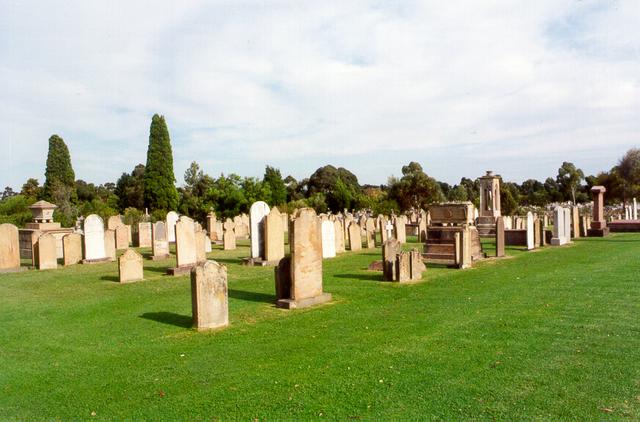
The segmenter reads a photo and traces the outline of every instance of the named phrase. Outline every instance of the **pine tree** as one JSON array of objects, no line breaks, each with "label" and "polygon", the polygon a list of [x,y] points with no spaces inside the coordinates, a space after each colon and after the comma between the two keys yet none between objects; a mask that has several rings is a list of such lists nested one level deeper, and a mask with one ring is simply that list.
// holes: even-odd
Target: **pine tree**
[{"label": "pine tree", "polygon": [[287,191],[286,186],[283,180],[281,175],[280,170],[273,167],[267,165],[265,171],[263,182],[269,186],[271,193],[270,203],[272,206],[285,204],[287,199]]},{"label": "pine tree", "polygon": [[144,176],[144,204],[151,210],[173,210],[177,209],[179,199],[177,190],[175,186],[175,179],[173,167],[173,160],[169,134],[164,117],[155,114],[152,119],[150,129],[149,144],[147,154],[147,161]]},{"label": "pine tree", "polygon": [[53,200],[55,186],[68,187],[73,191],[70,194],[72,198],[74,196],[75,188],[75,175],[71,163],[70,154],[68,149],[62,138],[54,134],[49,139],[49,147],[46,165],[44,189],[44,197],[48,200]]}]

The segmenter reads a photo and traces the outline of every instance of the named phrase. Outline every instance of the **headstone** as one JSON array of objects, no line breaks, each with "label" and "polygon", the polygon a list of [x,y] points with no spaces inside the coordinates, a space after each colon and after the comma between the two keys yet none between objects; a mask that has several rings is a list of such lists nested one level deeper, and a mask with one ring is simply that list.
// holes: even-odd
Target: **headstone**
[{"label": "headstone", "polygon": [[137,281],[144,279],[143,270],[143,257],[139,253],[132,249],[127,249],[118,259],[119,281],[121,283],[125,283]]},{"label": "headstone", "polygon": [[566,236],[568,242],[571,242],[571,209],[569,208],[564,208],[564,214],[565,212],[564,221],[565,227],[564,232]]},{"label": "headstone", "polygon": [[223,327],[229,325],[228,310],[228,294],[227,271],[226,266],[217,263],[217,262],[209,260],[194,267],[191,272],[192,319],[194,327],[198,330],[208,330]]},{"label": "headstone", "polygon": [[422,275],[426,268],[424,263],[422,259],[422,255],[418,249],[414,248],[410,252],[410,271],[411,269],[410,278],[411,281],[417,281],[422,279]]},{"label": "headstone", "polygon": [[208,239],[205,229],[204,231],[201,227],[199,231],[196,228],[195,235],[196,257],[196,262],[199,263],[205,262],[207,259],[206,244]]},{"label": "headstone", "polygon": [[505,226],[503,217],[496,217],[496,236],[495,240],[496,244],[496,257],[505,257]]},{"label": "headstone", "polygon": [[152,259],[162,259],[166,258],[170,256],[169,249],[169,245],[168,241],[166,223],[163,221],[158,221],[153,225],[152,236]]},{"label": "headstone", "polygon": [[365,241],[368,249],[375,248],[375,221],[371,218],[367,218],[365,222]]},{"label": "headstone", "polygon": [[[385,244],[383,243],[390,239],[388,227],[387,229],[387,220],[384,216],[380,215],[379,215],[377,220],[378,222],[379,229],[381,236],[381,244]],[[390,227],[391,232],[393,228],[391,224]]]},{"label": "headstone", "polygon": [[401,251],[401,244],[397,240],[392,238],[384,242],[382,246],[383,266],[383,280],[388,281],[394,281],[396,274],[396,257]]},{"label": "headstone", "polygon": [[633,220],[637,220],[638,218],[638,207],[637,202],[635,196],[633,199],[632,211],[633,209],[632,214]]},{"label": "headstone", "polygon": [[558,246],[566,244],[569,240],[566,235],[565,212],[564,208],[559,206],[554,209],[554,217],[553,236],[551,240],[551,245]]},{"label": "headstone", "polygon": [[411,280],[411,271],[410,252],[402,251],[396,255],[396,274],[395,281],[401,282],[406,282]]},{"label": "headstone", "polygon": [[129,248],[129,226],[124,225],[120,225],[115,228],[116,244],[116,250],[124,250]]},{"label": "headstone", "polygon": [[535,247],[535,240],[533,214],[530,212],[528,212],[526,218],[526,236],[527,250],[533,250]]},{"label": "headstone", "polygon": [[321,222],[322,236],[322,254],[323,258],[332,258],[336,256],[336,249],[335,228],[334,221],[326,220]]},{"label": "headstone", "polygon": [[539,218],[534,218],[533,230],[534,232],[534,247],[537,248],[542,247],[543,245],[542,241],[542,237],[544,237],[544,234],[541,229],[541,223]]},{"label": "headstone", "polygon": [[402,215],[395,217],[394,227],[395,237],[402,244],[406,243],[406,217]]},{"label": "headstone", "polygon": [[[320,221],[313,209],[309,208],[302,208],[296,212],[291,221],[289,230],[291,254],[290,263],[290,278],[280,283],[289,284],[290,297],[277,300],[277,307],[290,309],[306,307],[330,301],[332,295],[323,292],[322,251],[322,237]],[[279,265],[275,272],[282,270]],[[286,261],[286,257],[281,262]]]},{"label": "headstone", "polygon": [[0,224],[0,272],[18,271],[20,268],[20,257],[19,234],[18,228],[11,224],[3,223],[5,224]]},{"label": "headstone", "polygon": [[581,237],[580,236],[580,232],[579,221],[580,221],[579,210],[577,206],[573,206],[571,209],[571,225],[572,237],[577,238]]},{"label": "headstone", "polygon": [[41,270],[52,269],[57,269],[56,239],[52,234],[46,233],[39,237],[36,247],[36,267]]},{"label": "headstone", "polygon": [[588,227],[588,219],[586,216],[582,216],[580,220],[580,233],[582,237],[586,237],[589,225]]},{"label": "headstone", "polygon": [[207,254],[212,252],[212,241],[211,241],[209,236],[207,236],[205,240],[205,253]]},{"label": "headstone", "polygon": [[[284,231],[281,214],[276,206],[275,206],[263,220],[263,228],[262,233],[264,236],[264,260],[270,262],[278,262],[285,256],[284,247]],[[254,232],[252,232],[252,240],[254,237]]]},{"label": "headstone", "polygon": [[88,262],[105,260],[107,256],[105,249],[105,234],[103,220],[98,215],[92,214],[85,218],[83,222],[84,244],[84,259]]},{"label": "headstone", "polygon": [[224,234],[223,232],[223,250],[236,250],[236,237],[234,229],[235,229],[235,223],[230,219],[228,217],[223,225]]},{"label": "headstone", "polygon": [[348,230],[350,250],[353,251],[358,251],[362,249],[361,231],[359,225],[355,221],[350,223]]},{"label": "headstone", "polygon": [[167,239],[169,243],[173,243],[176,241],[175,236],[175,225],[179,219],[179,215],[173,211],[167,212],[166,221]]},{"label": "headstone", "polygon": [[116,230],[104,230],[104,245],[106,257],[109,261],[115,261],[117,253],[116,246]]},{"label": "headstone", "polygon": [[250,211],[251,243],[251,258],[256,258],[265,259],[265,254],[264,250],[265,246],[264,241],[264,220],[270,211],[269,207],[264,201],[257,201],[251,205]]},{"label": "headstone", "polygon": [[112,216],[108,218],[107,223],[107,229],[111,230],[115,230],[118,227],[124,225],[122,218],[120,215],[115,215],[117,216]]},{"label": "headstone", "polygon": [[209,233],[209,237],[211,241],[216,241],[220,240],[217,235],[216,225],[217,221],[217,218],[215,213],[212,212],[207,215],[207,232]]},{"label": "headstone", "polygon": [[180,217],[175,226],[176,252],[177,268],[192,267],[197,263],[197,259],[195,233],[195,225],[193,220],[185,216]]},{"label": "headstone", "polygon": [[603,237],[609,235],[609,229],[606,224],[604,216],[604,194],[606,190],[604,186],[592,186],[591,191],[593,198],[593,218],[588,232],[588,236]]},{"label": "headstone", "polygon": [[342,222],[337,219],[332,222],[334,226],[335,249],[336,254],[345,253],[345,243],[344,232],[342,228]]},{"label": "headstone", "polygon": [[62,240],[63,246],[63,265],[66,266],[77,264],[82,261],[82,235],[76,233],[72,233],[64,236]]},{"label": "headstone", "polygon": [[152,223],[148,222],[142,222],[138,224],[137,241],[137,246],[143,248],[147,248],[152,247]]}]

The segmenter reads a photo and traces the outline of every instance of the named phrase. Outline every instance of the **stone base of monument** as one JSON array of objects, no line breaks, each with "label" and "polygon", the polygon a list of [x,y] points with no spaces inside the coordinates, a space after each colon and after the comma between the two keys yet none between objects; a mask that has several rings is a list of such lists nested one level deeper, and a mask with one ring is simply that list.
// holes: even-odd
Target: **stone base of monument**
[{"label": "stone base of monument", "polygon": [[242,263],[243,265],[248,266],[277,266],[279,262],[279,260],[275,261],[267,261],[263,260],[260,258],[243,258]]},{"label": "stone base of monument", "polygon": [[329,293],[322,293],[321,295],[310,298],[300,299],[302,300],[288,299],[279,299],[276,303],[276,308],[289,309],[294,309],[305,308],[329,302],[332,300],[332,295]]},{"label": "stone base of monument", "polygon": [[587,234],[588,237],[604,237],[608,236],[610,231],[609,227],[603,227],[605,228],[593,229],[595,228],[588,229]]},{"label": "stone base of monument", "polygon": [[110,262],[114,262],[116,260],[109,258],[101,258],[99,259],[92,259],[88,260],[86,259],[82,260],[82,264],[97,264]]},{"label": "stone base of monument", "polygon": [[171,257],[170,253],[165,255],[161,255],[153,256],[153,255],[149,257],[149,259],[154,261],[167,259]]},{"label": "stone base of monument", "polygon": [[170,268],[167,269],[167,275],[174,276],[181,276],[190,274],[191,270],[195,265],[185,265],[185,266]]}]

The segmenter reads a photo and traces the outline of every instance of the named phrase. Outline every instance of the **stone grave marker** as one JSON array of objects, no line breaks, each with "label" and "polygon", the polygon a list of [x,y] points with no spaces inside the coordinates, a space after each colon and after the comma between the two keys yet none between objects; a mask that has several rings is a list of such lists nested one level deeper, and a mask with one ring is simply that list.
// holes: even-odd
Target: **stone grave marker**
[{"label": "stone grave marker", "polygon": [[236,246],[235,223],[230,219],[228,217],[223,225],[224,232],[223,237],[223,250],[236,250]]},{"label": "stone grave marker", "polygon": [[167,229],[165,221],[158,221],[153,225],[152,236],[152,259],[155,260],[164,259],[170,256],[169,248],[169,244],[167,234]]},{"label": "stone grave marker", "polygon": [[92,214],[85,218],[83,222],[84,244],[84,262],[86,263],[106,261],[108,259],[105,248],[105,233],[103,221],[98,215]]},{"label": "stone grave marker", "polygon": [[129,248],[129,226],[125,225],[120,225],[115,228],[116,250],[124,250]]},{"label": "stone grave marker", "polygon": [[168,275],[183,275],[190,271],[193,266],[197,264],[197,260],[198,256],[197,252],[195,224],[191,218],[185,216],[181,216],[175,226],[176,252],[176,267],[168,270]]},{"label": "stone grave marker", "polygon": [[496,217],[496,233],[495,237],[496,247],[496,257],[505,257],[505,225],[503,217]]},{"label": "stone grave marker", "polygon": [[108,229],[104,231],[104,241],[105,253],[108,261],[115,261],[117,256],[116,241],[116,231]]},{"label": "stone grave marker", "polygon": [[375,248],[375,221],[371,218],[367,218],[365,221],[365,232],[366,244],[368,249]]},{"label": "stone grave marker", "polygon": [[120,215],[115,215],[117,216],[112,216],[108,218],[107,223],[107,229],[111,230],[115,230],[118,227],[124,225],[122,218]]},{"label": "stone grave marker", "polygon": [[132,249],[127,249],[118,259],[119,281],[121,283],[126,283],[144,280],[143,267],[143,257],[139,253]]},{"label": "stone grave marker", "polygon": [[169,243],[173,243],[176,241],[175,236],[175,225],[179,219],[179,215],[173,211],[167,212],[166,221],[167,239]]},{"label": "stone grave marker", "polygon": [[336,254],[345,253],[345,243],[344,232],[343,228],[342,223],[339,219],[333,221],[334,228],[335,250]]},{"label": "stone grave marker", "polygon": [[257,201],[251,205],[250,212],[251,247],[251,258],[265,259],[264,244],[264,220],[270,212],[269,206],[264,201]]},{"label": "stone grave marker", "polygon": [[[277,263],[285,256],[284,243],[284,229],[282,223],[282,217],[277,207],[275,207],[263,218],[263,228],[262,232],[264,236],[264,261]],[[256,232],[252,231],[252,240]]]},{"label": "stone grave marker", "polygon": [[39,237],[36,247],[36,265],[39,270],[56,269],[57,266],[56,238],[52,234],[46,233]]},{"label": "stone grave marker", "polygon": [[147,248],[152,247],[152,224],[149,222],[142,222],[138,224],[137,239],[137,246],[143,248]]},{"label": "stone grave marker", "polygon": [[19,234],[18,228],[11,224],[5,223],[0,225],[0,272],[11,272],[20,270],[20,257]]},{"label": "stone grave marker", "polygon": [[383,280],[388,281],[394,281],[396,274],[396,257],[401,251],[401,244],[397,240],[392,238],[384,242],[382,247],[383,263]]},{"label": "stone grave marker", "polygon": [[198,331],[214,329],[229,325],[228,310],[228,292],[227,271],[226,266],[219,264],[214,261],[209,260],[194,267],[191,271],[191,288],[193,325]]},{"label": "stone grave marker", "polygon": [[322,238],[322,254],[323,258],[332,258],[336,256],[336,249],[335,228],[334,221],[326,220],[321,222]]},{"label": "stone grave marker", "polygon": [[72,233],[64,236],[62,240],[63,246],[63,265],[66,266],[77,264],[82,261],[82,235],[76,233]]},{"label": "stone grave marker", "polygon": [[359,225],[354,221],[350,223],[348,230],[349,238],[350,251],[358,251],[362,249],[362,245],[361,230]]},{"label": "stone grave marker", "polygon": [[528,212],[526,218],[526,242],[527,250],[533,250],[535,247],[535,240],[534,229],[533,214],[530,212]]}]

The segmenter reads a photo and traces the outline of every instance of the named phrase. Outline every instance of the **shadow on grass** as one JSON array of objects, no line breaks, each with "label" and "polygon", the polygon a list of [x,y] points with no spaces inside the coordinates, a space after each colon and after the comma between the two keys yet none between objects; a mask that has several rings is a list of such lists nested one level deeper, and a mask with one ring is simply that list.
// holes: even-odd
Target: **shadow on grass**
[{"label": "shadow on grass", "polygon": [[145,266],[144,271],[154,272],[159,273],[166,274],[167,272],[168,267],[146,267]]},{"label": "shadow on grass", "polygon": [[242,259],[238,258],[219,258],[213,257],[212,260],[213,260],[220,263],[227,264],[242,264]]},{"label": "shadow on grass", "polygon": [[275,303],[276,299],[275,295],[261,293],[255,292],[242,291],[242,290],[229,289],[228,292],[229,297],[232,298],[247,301],[259,302],[268,303]]},{"label": "shadow on grass", "polygon": [[100,279],[102,280],[115,282],[119,282],[119,278],[116,276],[102,276]]},{"label": "shadow on grass", "polygon": [[166,324],[180,327],[184,328],[188,328],[192,327],[193,322],[191,316],[182,315],[170,312],[148,312],[139,316],[142,318]]},{"label": "shadow on grass", "polygon": [[383,277],[382,273],[371,272],[370,274],[336,274],[332,277],[341,278],[355,280],[378,281],[383,281]]}]

